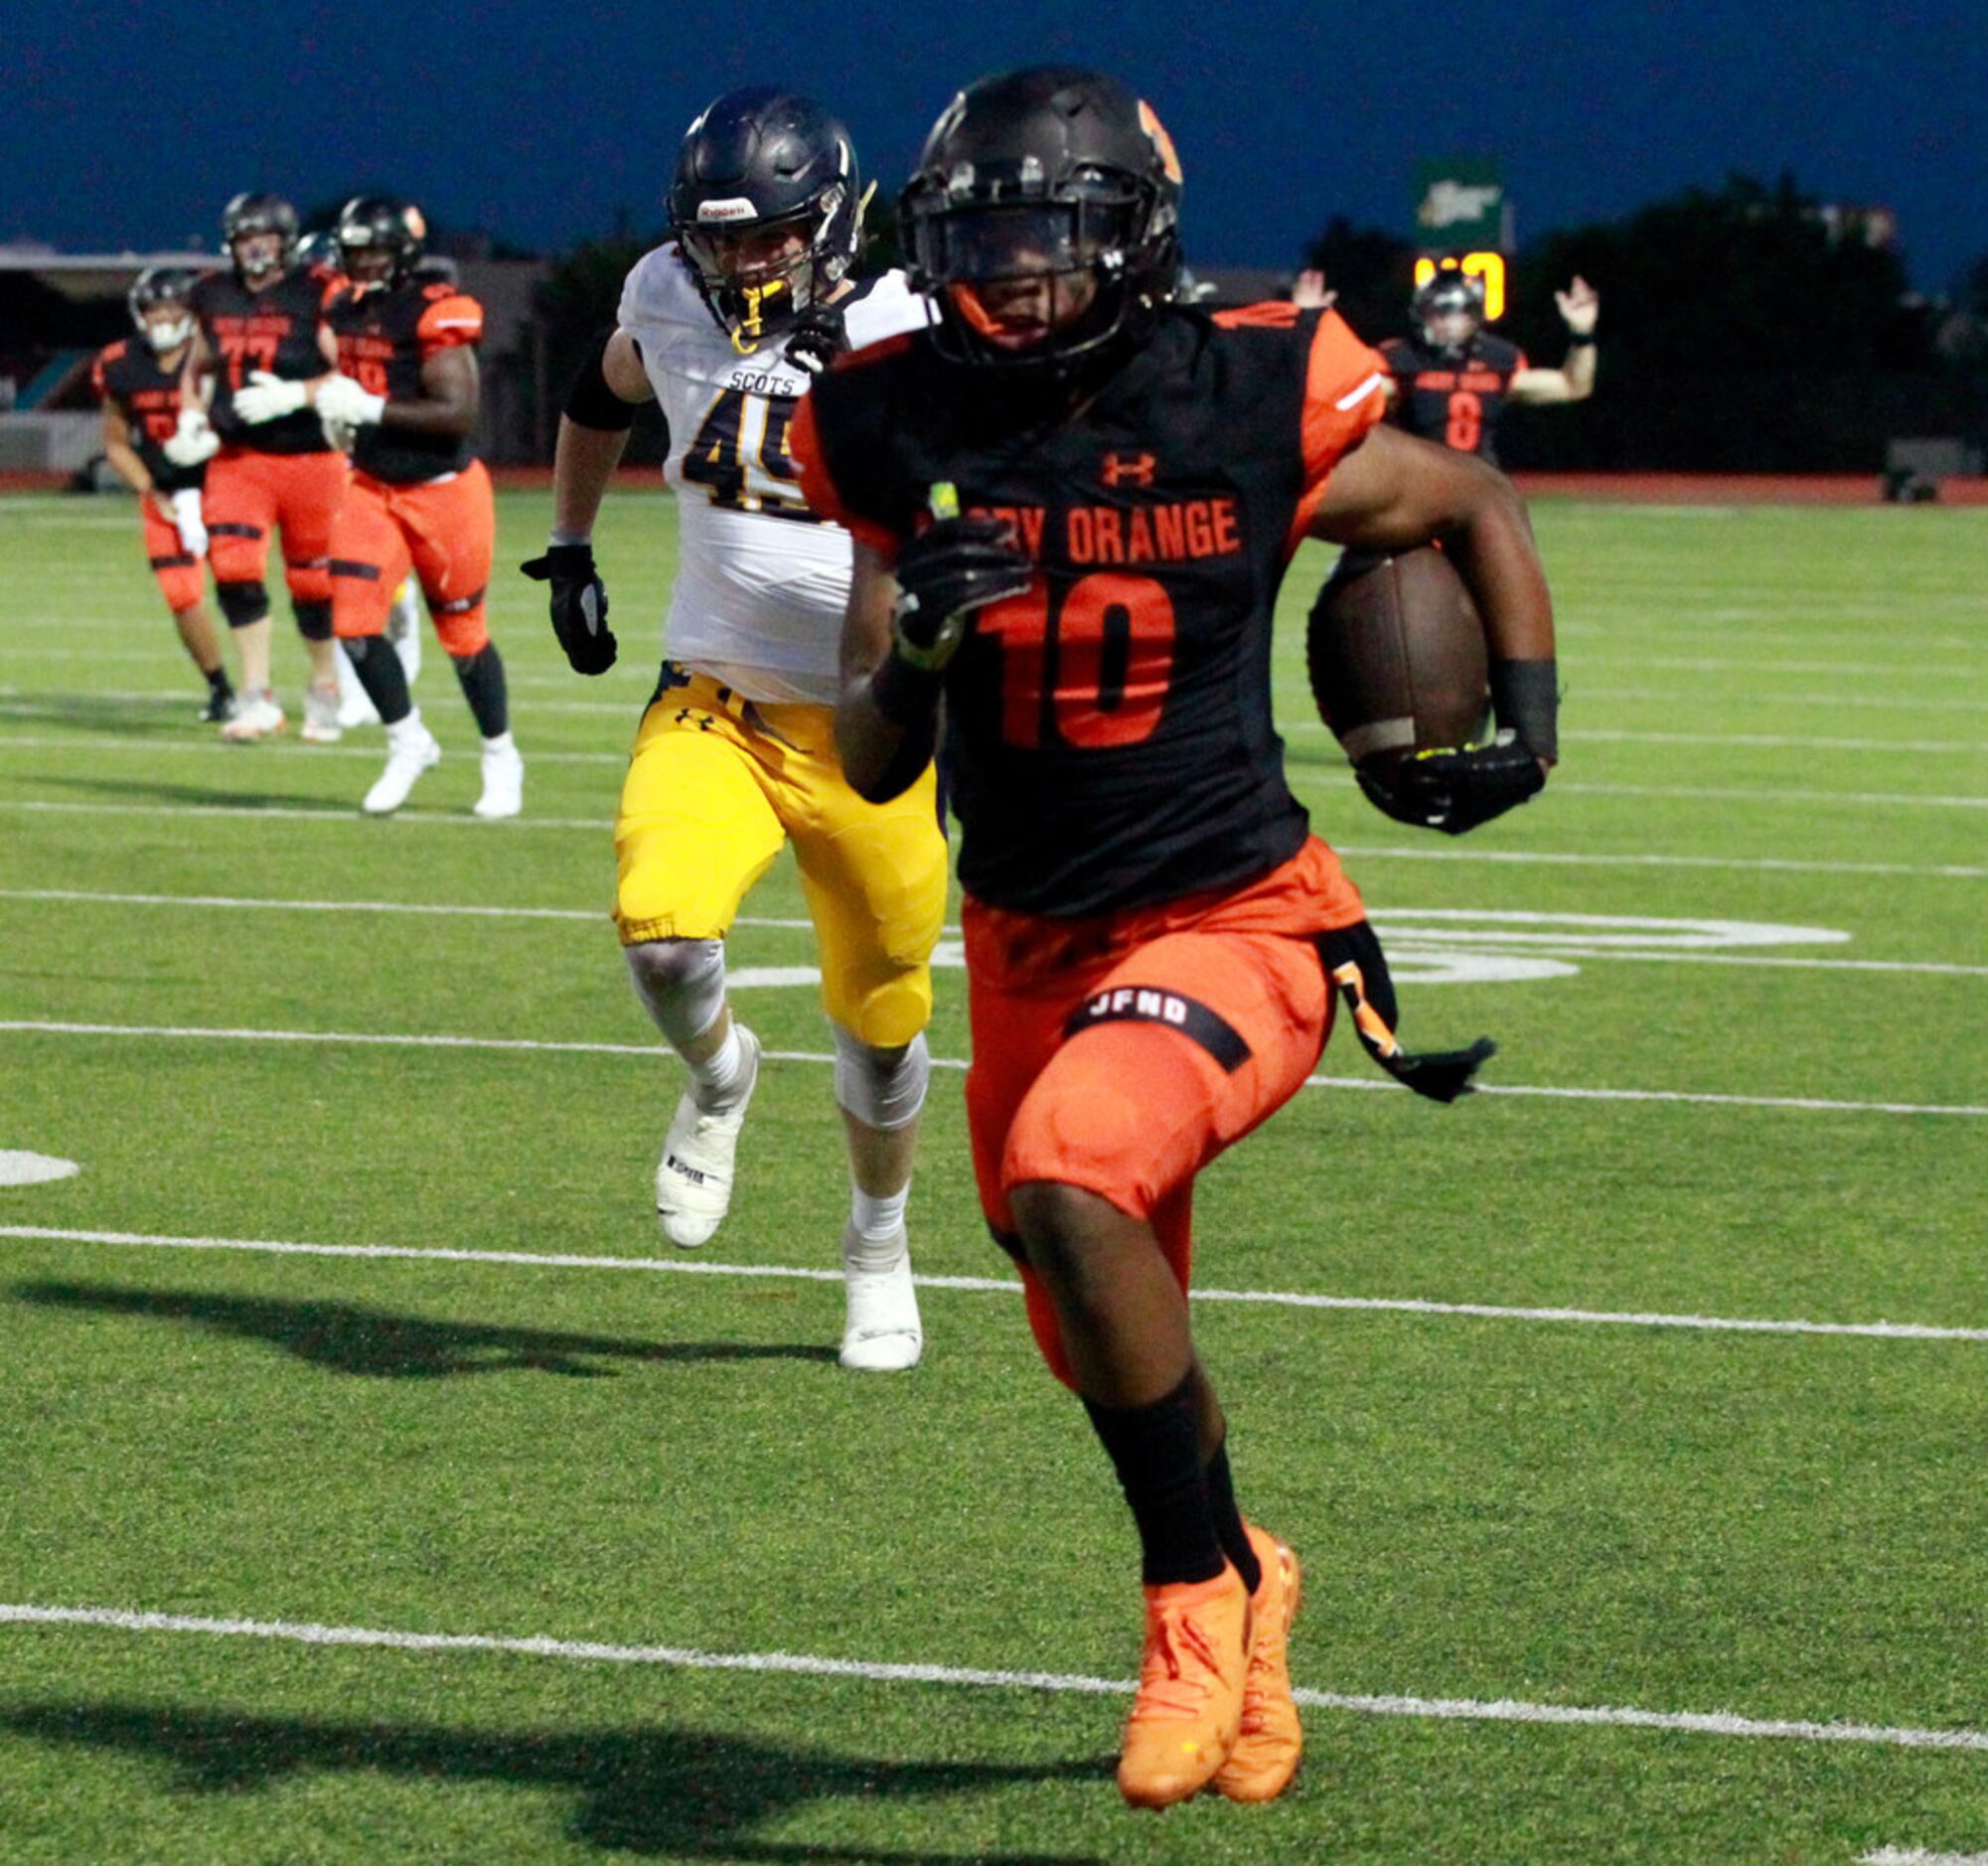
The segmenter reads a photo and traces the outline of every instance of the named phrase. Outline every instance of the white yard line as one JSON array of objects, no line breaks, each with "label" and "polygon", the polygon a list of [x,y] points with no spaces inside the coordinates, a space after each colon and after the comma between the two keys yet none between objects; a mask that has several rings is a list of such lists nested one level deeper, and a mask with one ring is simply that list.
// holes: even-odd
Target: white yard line
[{"label": "white yard line", "polygon": [[[661,1045],[592,1041],[488,1037],[447,1034],[309,1031],[238,1027],[140,1025],[49,1019],[0,1019],[0,1032],[176,1040],[201,1040],[419,1048],[557,1054],[599,1054],[661,1059],[669,1054]],[[1535,1098],[1601,1102],[1693,1105],[1771,1109],[1833,1114],[1870,1114],[1988,1118],[1988,1105],[1944,1104],[1754,1095],[1653,1089],[1500,1084],[1480,1087],[1476,1092],[1490,1098]],[[1307,1078],[1305,1087],[1401,1093],[1398,1085],[1377,1073],[1355,1077],[1316,1075]],[[768,1060],[833,1064],[831,1053],[763,1051]],[[967,1060],[934,1056],[933,1067],[965,1070]]]},{"label": "white yard line", "polygon": [[1988,1853],[1973,1853],[1939,1852],[1916,1848],[1887,1846],[1859,1856],[1859,1866],[1988,1866]]},{"label": "white yard line", "polygon": [[1988,795],[1945,795],[1822,790],[1794,787],[1658,785],[1558,780],[1552,786],[1554,794],[1607,797],[1650,797],[1670,800],[1791,803],[1805,805],[1988,810]]},{"label": "white yard line", "polygon": [[[853,1659],[783,1652],[728,1653],[674,1646],[565,1640],[552,1637],[401,1631],[306,1623],[177,1615],[120,1609],[0,1603],[0,1624],[259,1639],[315,1646],[386,1649],[422,1653],[495,1653],[577,1662],[848,1679],[885,1684],[920,1684],[1117,1697],[1130,1694],[1134,1681],[1077,1674]],[[1293,1695],[1306,1707],[1371,1715],[1569,1726],[1623,1727],[1730,1738],[1832,1742],[1988,1754],[1988,1731],[1900,1727],[1825,1721],[1750,1719],[1730,1713],[1659,1712],[1625,1707],[1362,1694],[1299,1687]]]},{"label": "white yard line", "polygon": [[[57,736],[22,736],[0,729],[0,751],[77,749],[94,754],[124,752],[156,758],[162,754],[216,755],[245,766],[244,747],[225,743],[216,735],[77,734]],[[308,763],[328,757],[362,758],[379,764],[384,757],[384,737],[373,736],[373,726],[351,728],[370,735],[361,743],[294,747]],[[528,763],[627,766],[628,751],[566,751],[533,748]],[[445,756],[468,761],[478,754],[479,747],[446,738],[442,741]],[[280,743],[273,749],[281,753],[286,747]]]},{"label": "white yard line", "polygon": [[[1401,930],[1390,921],[1418,919],[1416,910],[1375,910],[1374,916],[1405,963],[1450,941],[1487,950],[1528,942],[1541,950],[1587,962],[1684,963],[1934,976],[1988,976],[1988,965],[1947,962],[1832,959],[1791,956],[1605,948],[1584,944],[1579,935],[1508,934],[1504,939],[1482,930],[1445,935],[1444,929]],[[409,903],[170,894],[64,888],[0,888],[0,900],[252,911],[405,914],[418,916],[569,921],[598,924],[607,918],[606,909],[592,910],[442,903]],[[744,927],[810,929],[807,919],[741,915],[733,924]],[[960,929],[947,926],[946,935],[957,939]]]},{"label": "white yard line", "polygon": [[[1702,1315],[1443,1302],[1424,1299],[1347,1297],[1298,1292],[1194,1289],[1190,1300],[1201,1303],[1559,1324],[1680,1329],[1692,1331],[1988,1343],[1988,1328],[1889,1322],[1825,1322],[1796,1319],[1711,1317]],[[671,1274],[841,1284],[841,1269],[721,1263],[692,1257],[651,1258],[430,1246],[361,1245],[139,1233],[72,1227],[0,1225],[0,1238],[31,1241],[87,1243],[112,1247],[367,1260],[467,1263],[506,1267]],[[1012,1279],[917,1274],[913,1281],[925,1289],[1018,1295],[1022,1286]]]}]

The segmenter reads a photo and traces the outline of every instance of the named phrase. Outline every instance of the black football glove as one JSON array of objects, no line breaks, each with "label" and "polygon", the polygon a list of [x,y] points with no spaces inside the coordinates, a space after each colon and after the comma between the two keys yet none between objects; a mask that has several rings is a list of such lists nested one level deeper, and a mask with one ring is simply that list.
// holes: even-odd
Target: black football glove
[{"label": "black football glove", "polygon": [[1319,937],[1318,946],[1329,979],[1344,1000],[1356,1036],[1369,1057],[1392,1077],[1422,1097],[1447,1105],[1473,1091],[1476,1072],[1496,1052],[1497,1046],[1487,1035],[1458,1051],[1406,1051],[1396,1034],[1400,1011],[1385,953],[1369,922],[1362,920],[1349,927],[1329,931]]},{"label": "black football glove", "polygon": [[835,306],[816,305],[802,317],[787,342],[784,355],[788,361],[813,376],[825,373],[837,358],[849,348],[843,312]]},{"label": "black football glove", "polygon": [[896,654],[912,666],[931,673],[944,668],[957,650],[974,610],[1028,590],[1033,572],[1028,559],[1015,543],[1010,525],[987,517],[951,517],[937,520],[904,546],[894,569],[900,592],[892,617]]},{"label": "black football glove", "polygon": [[1424,751],[1380,767],[1356,766],[1356,778],[1368,798],[1388,816],[1408,824],[1458,836],[1528,800],[1544,787],[1546,775],[1534,753],[1508,732],[1500,732],[1495,742],[1475,747]]},{"label": "black football glove", "polygon": [[608,595],[595,567],[590,544],[551,544],[544,554],[519,565],[524,575],[550,584],[549,615],[555,635],[573,671],[590,677],[606,672],[616,661],[618,642],[607,625]]}]

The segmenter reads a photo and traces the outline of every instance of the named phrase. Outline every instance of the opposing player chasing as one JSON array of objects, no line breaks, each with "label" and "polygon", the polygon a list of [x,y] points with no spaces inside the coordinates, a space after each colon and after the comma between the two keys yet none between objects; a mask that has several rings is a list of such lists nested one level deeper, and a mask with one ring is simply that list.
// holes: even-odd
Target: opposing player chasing
[{"label": "opposing player chasing", "polygon": [[154,266],[141,271],[126,297],[137,337],[109,344],[96,358],[91,377],[103,410],[102,441],[110,467],[139,497],[142,533],[148,559],[188,654],[209,684],[209,696],[201,719],[224,724],[233,713],[233,695],[205,598],[208,540],[201,507],[206,464],[175,465],[160,449],[178,433],[182,398],[181,374],[195,329],[188,301],[195,275],[179,269]]},{"label": "opposing player chasing", "polygon": [[1161,1807],[1211,1785],[1240,1801],[1275,1797],[1293,1778],[1301,1745],[1285,1644],[1300,1587],[1297,1556],[1238,1510],[1220,1404],[1193,1346],[1186,1293],[1194,1175],[1295,1094],[1318,1060],[1338,988],[1371,1054],[1417,1091],[1446,1102],[1462,1092],[1488,1048],[1414,1057],[1400,1049],[1388,971],[1358,894],[1286,786],[1269,694],[1272,611],[1290,554],[1306,535],[1385,548],[1445,537],[1502,655],[1533,669],[1528,728],[1551,740],[1553,629],[1547,589],[1517,494],[1493,469],[1382,427],[1384,364],[1336,317],[1282,304],[1211,316],[1172,304],[1180,169],[1154,113],[1111,78],[1050,68],[984,79],[959,95],[935,125],[900,205],[913,284],[935,293],[939,324],[844,358],[800,407],[794,439],[806,494],[856,536],[837,735],[851,784],[886,799],[929,774],[943,698],[960,851],[974,1054],[966,1093],[975,1165],[988,1223],[1021,1266],[1031,1326],[1050,1368],[1079,1394],[1124,1487],[1143,1545],[1147,1647],[1118,1776],[1130,1802]]},{"label": "opposing player chasing", "polygon": [[585,365],[559,424],[551,546],[526,573],[550,580],[552,623],[575,670],[598,675],[616,655],[589,537],[638,403],[657,400],[668,426],[667,480],[679,494],[679,561],[660,682],[639,729],[617,821],[617,922],[638,995],[690,1073],[656,1170],[656,1204],[666,1236],[684,1248],[707,1242],[730,1204],[738,1138],[759,1068],[760,1044],[726,1005],[723,942],[744,897],[791,841],[818,941],[853,1188],[843,1247],[846,1299],[841,1364],[877,1372],[913,1366],[923,1349],[904,1216],[928,1070],[929,959],[942,923],[948,866],[929,770],[882,807],[865,802],[844,782],[833,741],[838,643],[848,586],[850,540],[806,503],[788,447],[815,370],[836,350],[923,325],[928,313],[897,273],[852,281],[864,199],[846,130],[813,101],[768,87],[719,96],[686,134],[669,200],[672,236],[629,273],[616,328]]},{"label": "opposing player chasing", "polygon": [[523,762],[510,731],[505,666],[487,627],[486,599],[495,536],[494,496],[488,471],[470,448],[480,402],[475,345],[483,333],[483,307],[451,284],[415,278],[426,227],[417,207],[385,196],[360,196],[342,209],[333,236],[349,289],[329,310],[340,371],[312,388],[312,406],[334,430],[351,432],[354,478],[333,533],[331,559],[334,630],[386,730],[386,767],[363,801],[367,813],[387,814],[403,805],[418,777],[440,759],[440,748],[411,700],[403,657],[386,637],[396,590],[411,567],[482,737],[482,790],[474,814],[487,819],[516,817],[522,808]]},{"label": "opposing player chasing", "polygon": [[179,433],[162,449],[170,460],[190,464],[213,453],[204,498],[218,601],[234,637],[242,668],[242,690],[234,715],[222,729],[228,739],[249,740],[282,730],[286,720],[271,688],[269,606],[265,578],[271,533],[281,531],[285,579],[311,667],[301,737],[318,744],[340,737],[328,549],[333,523],[345,492],[349,468],[309,403],[311,383],[329,374],[336,354],[325,319],[328,302],[343,289],[334,274],[295,263],[297,217],[289,202],[270,194],[241,194],[229,201],[222,219],[229,269],[204,275],[191,292],[196,328],[184,369],[187,397]]},{"label": "opposing player chasing", "polygon": [[1379,347],[1390,374],[1389,389],[1398,422],[1410,432],[1453,449],[1496,462],[1495,433],[1506,404],[1557,404],[1581,401],[1593,394],[1597,373],[1596,329],[1600,295],[1579,275],[1555,299],[1569,333],[1568,353],[1561,369],[1534,368],[1518,345],[1484,331],[1485,297],[1480,279],[1446,265],[1416,291],[1410,308],[1414,337],[1389,339]]}]

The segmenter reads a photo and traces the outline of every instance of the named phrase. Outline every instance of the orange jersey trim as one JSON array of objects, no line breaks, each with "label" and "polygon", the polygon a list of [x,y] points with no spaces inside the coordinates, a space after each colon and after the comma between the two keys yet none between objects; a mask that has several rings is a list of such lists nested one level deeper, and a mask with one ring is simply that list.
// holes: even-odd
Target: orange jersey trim
[{"label": "orange jersey trim", "polygon": [[842,526],[850,535],[880,554],[887,563],[895,563],[900,543],[885,527],[848,510],[827,467],[810,395],[799,399],[788,433],[787,448],[799,470],[801,487],[810,509],[822,518]]},{"label": "orange jersey trim", "polygon": [[1286,557],[1297,551],[1323,497],[1333,468],[1385,415],[1388,406],[1385,386],[1391,372],[1383,356],[1362,342],[1336,313],[1328,309],[1320,317],[1309,352],[1300,433],[1305,485],[1286,540]]},{"label": "orange jersey trim", "polygon": [[416,333],[423,358],[450,347],[477,344],[484,335],[484,311],[479,301],[463,293],[449,293],[436,298],[427,306],[417,324]]}]

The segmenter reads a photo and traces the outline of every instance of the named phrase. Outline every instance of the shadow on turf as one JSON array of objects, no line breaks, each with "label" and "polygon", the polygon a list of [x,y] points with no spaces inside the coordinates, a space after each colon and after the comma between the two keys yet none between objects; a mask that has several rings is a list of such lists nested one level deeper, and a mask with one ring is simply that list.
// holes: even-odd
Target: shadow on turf
[{"label": "shadow on turf", "polygon": [[154,1757],[175,1767],[177,1792],[240,1793],[307,1771],[353,1770],[426,1780],[499,1783],[571,1790],[582,1798],[568,1830],[573,1838],[598,1847],[676,1857],[774,1862],[850,1862],[854,1866],[963,1866],[972,1859],[1007,1866],[1101,1866],[1092,1856],[994,1852],[951,1853],[755,1840],[751,1829],[814,1802],[874,1802],[970,1792],[1010,1784],[1109,1779],[1112,1759],[1073,1760],[1042,1765],[888,1761],[768,1745],[716,1732],[657,1727],[568,1732],[483,1733],[416,1724],[321,1722],[115,1703],[44,1703],[0,1711],[0,1729],[44,1741]]},{"label": "shadow on turf", "polygon": [[8,1294],[15,1300],[47,1307],[183,1322],[273,1344],[314,1364],[353,1374],[397,1378],[427,1378],[522,1370],[584,1378],[611,1377],[616,1369],[595,1363],[603,1359],[672,1363],[773,1359],[834,1360],[835,1348],[795,1343],[659,1342],[488,1324],[451,1322],[384,1312],[336,1301],[291,1301],[191,1291],[138,1289],[60,1282],[17,1283]]},{"label": "shadow on turf", "polygon": [[[272,807],[295,807],[319,810],[337,809],[339,800],[315,793],[214,786],[143,779],[121,779],[49,774],[37,774],[37,781],[65,789],[130,800],[142,799],[170,804],[231,807],[246,811]],[[253,750],[243,751],[243,764],[254,763]]]},{"label": "shadow on turf", "polygon": [[96,734],[129,736],[155,733],[163,726],[177,726],[196,722],[201,697],[191,688],[184,703],[161,702],[138,705],[68,695],[49,695],[0,700],[0,724],[49,724],[85,729]]}]

